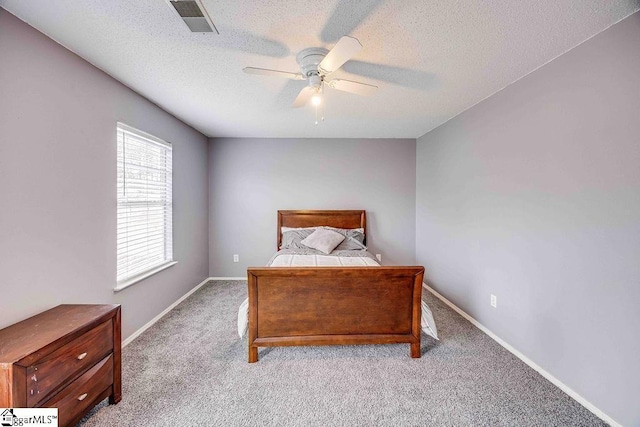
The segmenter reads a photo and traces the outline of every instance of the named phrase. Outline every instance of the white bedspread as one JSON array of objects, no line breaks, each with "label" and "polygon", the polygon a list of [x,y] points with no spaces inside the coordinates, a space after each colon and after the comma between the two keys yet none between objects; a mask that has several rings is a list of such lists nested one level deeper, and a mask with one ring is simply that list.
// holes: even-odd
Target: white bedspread
[{"label": "white bedspread", "polygon": [[[279,253],[270,262],[270,267],[306,267],[329,266],[380,266],[375,260],[367,256],[340,256],[309,254]],[[431,311],[423,299],[421,302],[422,311],[421,324],[422,331],[438,340],[437,333],[437,329]],[[241,339],[246,336],[248,328],[248,297],[240,306],[238,312],[238,333]]]},{"label": "white bedspread", "polygon": [[368,257],[350,257],[323,255],[292,254],[281,254],[276,257],[270,265],[270,267],[288,267],[331,266],[379,266],[379,264],[374,260]]}]

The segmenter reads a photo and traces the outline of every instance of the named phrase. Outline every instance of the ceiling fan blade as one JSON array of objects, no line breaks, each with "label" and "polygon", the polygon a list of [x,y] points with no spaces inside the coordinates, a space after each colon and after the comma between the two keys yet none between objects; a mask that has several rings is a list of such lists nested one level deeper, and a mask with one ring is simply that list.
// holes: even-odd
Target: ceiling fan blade
[{"label": "ceiling fan blade", "polygon": [[379,88],[376,86],[363,83],[346,80],[335,79],[325,83],[331,88],[356,94],[366,96],[372,95]]},{"label": "ceiling fan blade", "polygon": [[282,77],[294,80],[303,80],[306,78],[302,74],[275,70],[251,67],[246,67],[242,70],[248,74],[264,75]]},{"label": "ceiling fan blade", "polygon": [[322,74],[329,74],[335,71],[339,68],[346,62],[358,53],[363,48],[359,41],[355,38],[347,36],[343,36],[329,52],[318,66],[318,68]]},{"label": "ceiling fan blade", "polygon": [[297,108],[301,107],[307,104],[314,93],[315,92],[313,88],[309,86],[307,86],[301,90],[298,95],[294,101],[292,105],[292,107]]}]

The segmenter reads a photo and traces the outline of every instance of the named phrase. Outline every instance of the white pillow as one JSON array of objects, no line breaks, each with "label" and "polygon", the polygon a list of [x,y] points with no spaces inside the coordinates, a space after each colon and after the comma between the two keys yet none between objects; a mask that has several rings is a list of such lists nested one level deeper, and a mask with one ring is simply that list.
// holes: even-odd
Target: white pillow
[{"label": "white pillow", "polygon": [[281,233],[292,231],[307,230],[314,230],[319,228],[321,227],[301,227],[297,228],[287,227],[281,227]]},{"label": "white pillow", "polygon": [[345,236],[337,232],[326,229],[318,228],[310,235],[300,242],[304,245],[311,248],[316,249],[326,254],[328,254],[334,250],[345,238]]},{"label": "white pillow", "polygon": [[[301,227],[297,228],[293,227],[281,227],[281,233],[292,231],[303,230],[314,230],[319,228],[336,229],[338,228],[327,226],[318,226],[316,227]],[[355,228],[351,229],[337,229],[340,230],[348,231],[351,230],[357,232],[364,233],[364,228]]]}]

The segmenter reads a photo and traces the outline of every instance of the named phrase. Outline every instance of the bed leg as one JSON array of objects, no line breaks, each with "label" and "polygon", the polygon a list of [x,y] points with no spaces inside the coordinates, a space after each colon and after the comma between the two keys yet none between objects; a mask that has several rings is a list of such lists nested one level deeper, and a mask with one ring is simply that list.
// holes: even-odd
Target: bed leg
[{"label": "bed leg", "polygon": [[249,345],[248,354],[248,363],[254,363],[258,361],[258,348],[253,346]]},{"label": "bed leg", "polygon": [[421,356],[421,354],[420,341],[416,342],[411,343],[411,347],[410,354],[412,358],[420,358]]}]

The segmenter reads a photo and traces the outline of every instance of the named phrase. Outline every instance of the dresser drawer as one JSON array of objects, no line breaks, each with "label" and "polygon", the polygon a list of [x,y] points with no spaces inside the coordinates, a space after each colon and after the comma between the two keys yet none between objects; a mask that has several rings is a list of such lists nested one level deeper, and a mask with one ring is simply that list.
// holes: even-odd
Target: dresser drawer
[{"label": "dresser drawer", "polygon": [[27,368],[27,403],[29,407],[36,406],[63,385],[65,381],[73,380],[75,376],[97,363],[113,350],[113,328],[112,321],[108,320],[44,357]]},{"label": "dresser drawer", "polygon": [[93,401],[98,397],[113,384],[113,356],[109,355],[57,394],[51,399],[45,402],[42,407],[58,408],[58,417],[59,425],[64,426],[68,425],[70,421],[74,419],[92,404],[96,402]]}]

